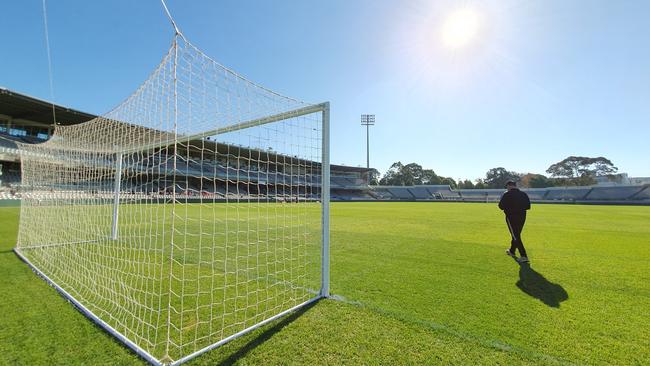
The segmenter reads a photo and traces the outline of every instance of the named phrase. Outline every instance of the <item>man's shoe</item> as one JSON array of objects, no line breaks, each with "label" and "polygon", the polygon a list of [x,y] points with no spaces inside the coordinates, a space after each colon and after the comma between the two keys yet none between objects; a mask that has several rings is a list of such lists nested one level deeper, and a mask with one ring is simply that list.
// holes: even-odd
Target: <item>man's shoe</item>
[{"label": "man's shoe", "polygon": [[513,258],[517,258],[516,257],[515,253],[512,253],[509,249],[505,249],[507,250],[505,251],[507,255]]},{"label": "man's shoe", "polygon": [[518,259],[519,264],[520,263],[528,263],[529,261],[529,259],[525,256],[523,256]]}]

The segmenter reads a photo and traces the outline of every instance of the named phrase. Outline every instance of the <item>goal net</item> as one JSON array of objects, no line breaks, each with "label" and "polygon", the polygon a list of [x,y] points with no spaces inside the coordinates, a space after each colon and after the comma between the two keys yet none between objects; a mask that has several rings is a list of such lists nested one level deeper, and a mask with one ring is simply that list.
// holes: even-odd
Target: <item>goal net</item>
[{"label": "goal net", "polygon": [[111,112],[80,125],[58,126],[50,141],[37,145],[21,144],[23,200],[16,252],[41,275],[88,316],[152,363],[179,364],[328,294],[329,104],[310,104],[279,95],[244,78],[207,57],[178,33],[164,59],[139,89]]}]

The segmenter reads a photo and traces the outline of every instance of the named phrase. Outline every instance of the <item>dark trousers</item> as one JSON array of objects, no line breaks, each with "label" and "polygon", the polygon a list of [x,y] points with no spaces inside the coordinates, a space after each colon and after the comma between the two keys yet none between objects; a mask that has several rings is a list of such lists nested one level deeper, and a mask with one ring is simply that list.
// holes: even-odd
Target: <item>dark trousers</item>
[{"label": "dark trousers", "polygon": [[506,221],[512,238],[511,243],[510,252],[514,254],[516,251],[518,249],[521,256],[527,257],[527,256],[521,237],[521,233],[523,229],[526,219],[526,214],[522,215],[506,215]]}]

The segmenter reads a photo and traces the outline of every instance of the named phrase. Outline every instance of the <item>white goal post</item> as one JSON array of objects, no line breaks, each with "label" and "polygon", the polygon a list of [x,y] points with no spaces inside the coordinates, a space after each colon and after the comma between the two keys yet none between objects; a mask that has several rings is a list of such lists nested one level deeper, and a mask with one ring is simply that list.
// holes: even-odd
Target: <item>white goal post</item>
[{"label": "white goal post", "polygon": [[23,195],[18,241],[14,251],[42,277],[86,315],[152,364],[176,365],[189,360],[317,300],[329,296],[329,138],[329,103],[311,104],[277,94],[250,81],[212,60],[177,32],[169,50],[157,68],[135,93],[108,114],[78,125],[58,126],[51,140],[39,145],[20,144]]}]

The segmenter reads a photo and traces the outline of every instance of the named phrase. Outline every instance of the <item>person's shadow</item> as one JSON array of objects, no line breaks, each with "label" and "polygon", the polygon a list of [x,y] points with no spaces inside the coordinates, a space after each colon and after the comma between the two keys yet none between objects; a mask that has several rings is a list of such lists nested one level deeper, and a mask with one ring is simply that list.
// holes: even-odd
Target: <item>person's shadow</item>
[{"label": "person's shadow", "polygon": [[559,308],[561,302],[567,300],[569,296],[565,289],[560,285],[549,281],[541,274],[537,272],[531,267],[529,263],[519,263],[520,267],[519,272],[519,280],[516,284],[517,287],[530,296],[538,299],[550,307]]}]

